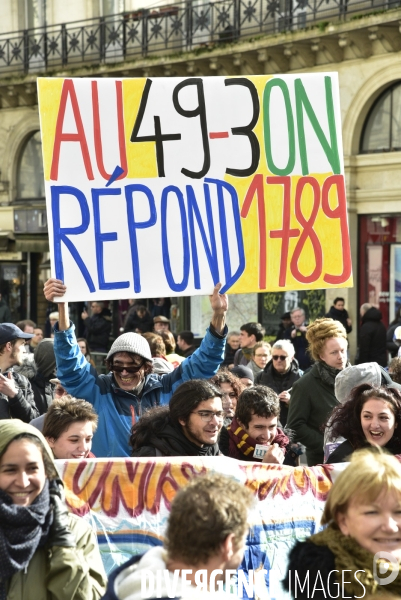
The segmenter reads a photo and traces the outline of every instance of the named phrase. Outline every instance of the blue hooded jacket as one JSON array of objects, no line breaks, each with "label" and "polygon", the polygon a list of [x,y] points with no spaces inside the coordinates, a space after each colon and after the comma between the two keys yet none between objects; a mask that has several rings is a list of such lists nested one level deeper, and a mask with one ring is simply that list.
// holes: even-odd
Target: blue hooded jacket
[{"label": "blue hooded jacket", "polygon": [[136,415],[140,416],[146,410],[154,406],[168,404],[175,389],[185,381],[193,379],[210,379],[217,371],[224,357],[226,327],[222,336],[208,328],[200,347],[190,356],[183,361],[180,366],[170,373],[162,375],[151,374],[146,376],[140,399],[134,394],[116,387],[112,372],[101,376],[87,361],[77,344],[74,324],[64,331],[58,331],[56,323],[55,331],[54,348],[57,364],[57,375],[61,383],[70,394],[77,398],[83,399],[91,403],[99,416],[98,427],[93,439],[92,450],[96,457],[121,457],[130,456],[129,440],[132,423],[131,406],[134,407]]}]

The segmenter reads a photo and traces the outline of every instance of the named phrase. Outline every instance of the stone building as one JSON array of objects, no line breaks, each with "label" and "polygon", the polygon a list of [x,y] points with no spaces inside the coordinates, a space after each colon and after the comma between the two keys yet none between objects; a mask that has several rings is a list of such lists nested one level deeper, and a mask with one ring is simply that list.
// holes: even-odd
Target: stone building
[{"label": "stone building", "polygon": [[[354,322],[358,320],[358,306],[367,300],[381,308],[386,326],[393,318],[401,297],[401,7],[399,0],[283,0],[190,0],[180,3],[145,0],[72,0],[63,3],[58,0],[2,0],[0,8],[0,279],[17,318],[29,314],[40,322],[44,315],[41,281],[48,271],[47,229],[41,166],[39,123],[35,80],[38,75],[111,77],[245,75],[255,74],[339,71],[344,150],[355,287],[341,292]],[[325,293],[327,309],[338,290],[330,290]],[[351,350],[356,351],[355,327],[351,339]]]}]

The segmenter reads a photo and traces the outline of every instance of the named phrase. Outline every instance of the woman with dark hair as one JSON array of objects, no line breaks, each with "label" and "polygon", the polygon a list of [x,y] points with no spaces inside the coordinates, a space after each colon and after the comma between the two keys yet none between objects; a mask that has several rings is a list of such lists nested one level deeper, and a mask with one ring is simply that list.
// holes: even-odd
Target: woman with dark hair
[{"label": "woman with dark hair", "polygon": [[90,526],[81,518],[68,513],[63,497],[63,485],[57,474],[51,451],[45,439],[37,429],[17,419],[0,421],[0,553],[1,559],[0,600],[97,600],[105,593],[106,578],[95,535]]},{"label": "woman with dark hair", "polygon": [[229,426],[235,414],[238,399],[240,395],[245,388],[244,384],[240,380],[237,376],[225,369],[221,369],[216,375],[209,380],[214,385],[222,392],[222,403],[224,414],[224,426]]},{"label": "woman with dark hair", "polygon": [[328,463],[336,463],[344,461],[357,449],[371,446],[379,446],[386,449],[392,454],[401,454],[401,392],[394,388],[377,387],[369,384],[362,384],[352,390],[350,398],[344,403],[335,408],[330,418],[330,424],[331,430],[330,439],[335,439],[341,436],[346,440],[329,456]]}]

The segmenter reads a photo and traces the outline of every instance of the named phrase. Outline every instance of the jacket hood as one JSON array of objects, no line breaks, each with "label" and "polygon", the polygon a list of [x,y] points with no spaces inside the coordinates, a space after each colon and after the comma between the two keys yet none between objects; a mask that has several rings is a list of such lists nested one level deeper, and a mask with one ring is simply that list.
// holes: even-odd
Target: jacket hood
[{"label": "jacket hood", "polygon": [[7,419],[3,420],[0,420],[0,457],[8,445],[17,436],[23,433],[33,435],[38,438],[43,445],[47,454],[55,468],[53,455],[48,443],[40,431],[31,425],[25,423],[18,419]]},{"label": "jacket hood", "polygon": [[364,315],[362,318],[362,323],[364,323],[368,321],[378,321],[382,320],[382,314],[380,310],[379,310],[375,307],[371,307]]},{"label": "jacket hood", "polygon": [[54,343],[53,339],[43,339],[38,345],[35,349],[34,354],[34,358],[38,371],[46,378],[51,376],[55,376],[56,372],[56,360],[54,350]]},{"label": "jacket hood", "polygon": [[152,359],[153,361],[153,373],[157,374],[158,375],[163,375],[163,374],[172,372],[174,370],[174,366],[168,361],[164,358],[160,357],[156,357]]},{"label": "jacket hood", "polygon": [[393,387],[401,391],[401,385],[393,382],[387,371],[375,362],[371,362],[347,367],[336,376],[335,383],[335,396],[340,403],[344,403],[349,396],[353,388],[366,383],[375,386]]},{"label": "jacket hood", "polygon": [[168,422],[157,435],[152,435],[150,439],[150,443],[167,455],[174,456],[199,456],[218,455],[219,451],[218,443],[212,444],[211,445],[205,444],[201,447],[189,440],[184,434],[180,428],[176,427],[170,422]]}]

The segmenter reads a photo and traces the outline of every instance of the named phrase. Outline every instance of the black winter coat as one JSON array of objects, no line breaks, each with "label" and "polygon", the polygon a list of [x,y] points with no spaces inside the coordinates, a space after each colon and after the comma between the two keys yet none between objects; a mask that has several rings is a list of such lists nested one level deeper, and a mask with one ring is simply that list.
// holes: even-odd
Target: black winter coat
[{"label": "black winter coat", "polygon": [[0,300],[0,323],[10,323],[12,319],[12,317],[10,309],[4,300]]},{"label": "black winter coat", "polygon": [[328,313],[326,313],[325,317],[330,318],[331,318],[340,322],[341,322],[345,329],[347,334],[351,333],[352,329],[352,324],[350,327],[347,323],[347,320],[349,317],[347,310],[339,310],[337,309],[333,306],[332,305]]},{"label": "black winter coat", "polygon": [[28,379],[24,376],[11,370],[3,373],[4,377],[10,371],[18,389],[18,392],[14,398],[9,398],[4,394],[0,393],[0,419],[5,419],[14,418],[19,419],[26,423],[39,416],[39,411],[34,401],[34,393],[31,385]]},{"label": "black winter coat", "polygon": [[[333,464],[343,462],[351,456],[355,449],[349,440],[345,440],[331,453],[326,463],[329,464]],[[394,455],[401,454],[401,445],[400,441],[393,436],[386,445],[384,449]],[[370,444],[367,442],[364,447],[371,448]]]},{"label": "black winter coat", "polygon": [[230,343],[226,343],[224,360],[222,364],[221,363],[221,367],[227,367],[234,364],[234,358],[237,351],[237,349],[233,349],[229,344]]},{"label": "black winter coat", "polygon": [[394,358],[398,356],[398,351],[399,347],[398,345],[394,343],[393,338],[394,332],[397,327],[401,326],[401,321],[398,321],[397,323],[390,325],[388,329],[387,328],[386,344],[387,350],[391,353],[391,357]]},{"label": "black winter coat", "polygon": [[54,396],[54,392],[56,385],[51,383],[48,378],[44,377],[41,373],[37,372],[35,376],[30,380],[34,394],[34,400],[40,414],[41,415],[46,413],[50,405],[52,404]]},{"label": "black winter coat", "polygon": [[102,314],[94,314],[94,315],[85,319],[86,336],[90,349],[96,351],[96,350],[105,352],[108,347],[110,334],[112,325],[111,320],[107,320]]},{"label": "black winter coat", "polygon": [[[255,385],[259,384],[264,385],[274,390],[279,395],[281,392],[289,390],[293,385],[301,376],[298,363],[296,359],[293,359],[288,372],[281,374],[274,367],[272,361],[267,364],[263,371],[256,376],[255,381]],[[280,401],[280,422],[283,428],[287,425],[288,412],[288,404],[284,402]]]},{"label": "black winter coat", "polygon": [[145,313],[144,317],[139,317],[135,310],[128,314],[126,322],[124,328],[124,332],[134,332],[138,329],[140,333],[144,333],[151,332],[153,328],[153,320],[149,312]]},{"label": "black winter coat", "polygon": [[166,423],[157,434],[152,434],[147,441],[145,445],[133,450],[131,454],[132,457],[147,457],[170,456],[214,456],[219,455],[220,451],[217,443],[212,445],[205,445],[202,447],[197,446],[186,437],[180,428],[176,428],[170,423]]},{"label": "black winter coat", "polygon": [[[335,556],[327,546],[319,546],[307,541],[304,542],[297,542],[290,552],[287,573],[282,583],[285,590],[290,592],[292,598],[303,600],[311,599],[316,600],[327,600],[327,598],[338,598],[340,587],[336,578],[337,573],[331,571],[335,571]],[[364,589],[361,586],[361,597]]]},{"label": "black winter coat", "polygon": [[382,313],[377,308],[373,307],[366,312],[362,318],[362,325],[359,334],[359,353],[355,364],[360,364],[370,362],[376,362],[383,367],[387,367],[387,350],[386,346],[387,340],[387,334],[386,329],[382,321]]},{"label": "black winter coat", "polygon": [[[306,338],[306,333],[302,332],[293,325],[289,328],[285,330],[284,339],[288,339],[293,345],[295,349],[295,357],[299,363],[299,367],[304,371],[309,368],[312,364],[311,359],[307,351],[308,346],[308,342]],[[291,338],[291,332],[296,329],[296,336]],[[304,325],[307,326],[307,323]]]}]

